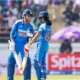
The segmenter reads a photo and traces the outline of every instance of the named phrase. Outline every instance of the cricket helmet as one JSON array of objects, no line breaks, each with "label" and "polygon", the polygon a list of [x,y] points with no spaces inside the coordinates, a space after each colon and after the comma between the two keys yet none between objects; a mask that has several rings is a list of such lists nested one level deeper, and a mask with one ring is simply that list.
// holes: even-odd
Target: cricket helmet
[{"label": "cricket helmet", "polygon": [[38,17],[40,18],[44,17],[42,18],[49,18],[49,15],[47,11],[42,11],[40,12]]},{"label": "cricket helmet", "polygon": [[33,15],[32,11],[29,9],[25,9],[22,14],[22,18],[23,17],[27,15],[32,17]]}]

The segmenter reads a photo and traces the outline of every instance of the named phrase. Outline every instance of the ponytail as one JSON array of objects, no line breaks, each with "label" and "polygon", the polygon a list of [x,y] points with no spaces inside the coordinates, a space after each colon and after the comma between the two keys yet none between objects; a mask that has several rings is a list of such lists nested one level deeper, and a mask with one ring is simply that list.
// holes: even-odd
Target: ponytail
[{"label": "ponytail", "polygon": [[52,23],[49,19],[47,20],[46,21],[46,25],[47,25],[51,26],[52,24]]},{"label": "ponytail", "polygon": [[44,17],[46,24],[47,25],[51,26],[52,24],[51,19],[50,21],[48,17]]}]

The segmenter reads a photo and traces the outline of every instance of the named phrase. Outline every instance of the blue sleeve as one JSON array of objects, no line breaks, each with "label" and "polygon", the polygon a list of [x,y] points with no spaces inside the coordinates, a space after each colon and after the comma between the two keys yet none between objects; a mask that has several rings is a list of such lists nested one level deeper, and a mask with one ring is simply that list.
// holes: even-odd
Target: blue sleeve
[{"label": "blue sleeve", "polygon": [[31,28],[31,30],[30,30],[32,34],[34,34],[34,30],[32,25]]},{"label": "blue sleeve", "polygon": [[42,34],[44,30],[43,26],[40,26],[39,30],[38,31],[39,34],[41,35]]},{"label": "blue sleeve", "polygon": [[16,39],[14,39],[16,35],[17,23],[18,22],[15,22],[10,33],[10,39],[14,40]]}]

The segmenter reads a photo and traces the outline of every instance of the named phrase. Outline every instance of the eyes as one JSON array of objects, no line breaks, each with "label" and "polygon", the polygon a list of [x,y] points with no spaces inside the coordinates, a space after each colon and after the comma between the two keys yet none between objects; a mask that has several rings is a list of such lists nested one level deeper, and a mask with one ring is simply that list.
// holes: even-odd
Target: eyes
[{"label": "eyes", "polygon": [[33,17],[30,15],[25,15],[28,17]]}]

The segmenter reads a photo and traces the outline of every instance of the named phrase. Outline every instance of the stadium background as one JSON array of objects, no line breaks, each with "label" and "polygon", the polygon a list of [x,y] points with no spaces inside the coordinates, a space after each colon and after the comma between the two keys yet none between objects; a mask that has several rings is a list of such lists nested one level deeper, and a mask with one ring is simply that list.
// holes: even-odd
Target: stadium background
[{"label": "stadium background", "polygon": [[[39,22],[36,17],[37,17],[39,12],[42,10],[46,10],[48,11],[50,15],[50,19],[51,19],[53,24],[52,27],[52,34],[54,34],[54,33],[59,31],[61,29],[65,27],[70,26],[74,24],[75,21],[77,25],[78,23],[79,25],[79,26],[76,26],[77,28],[80,27],[80,14],[80,10],[79,9],[77,15],[79,15],[79,19],[74,19],[75,16],[71,16],[73,17],[71,18],[68,17],[68,18],[71,22],[71,24],[69,24],[66,22],[66,18],[64,13],[67,7],[67,3],[71,2],[72,1],[73,4],[72,5],[71,3],[69,8],[73,7],[71,8],[75,9],[73,5],[75,4],[74,2],[75,0],[0,0],[0,80],[5,80],[7,79],[6,74],[7,74],[6,70],[7,64],[7,60],[9,53],[7,40],[9,39],[9,34],[11,29],[14,22],[22,17],[23,16],[21,16],[24,9],[28,8],[32,9],[34,13],[34,17],[33,17],[32,21],[31,21],[34,26],[34,29],[37,30],[39,26]],[[67,53],[64,54],[60,53],[60,47],[62,43],[62,39],[60,42],[60,40],[54,41],[56,42],[52,41],[50,43],[50,48],[48,52],[48,55],[51,54],[53,58],[54,54],[56,56],[62,55],[61,56],[63,55],[63,59],[62,57],[58,57],[60,58],[54,60],[58,61],[58,64],[57,69],[54,67],[48,69],[48,75],[49,73],[48,80],[54,80],[52,79],[59,80],[79,80],[80,78],[79,73],[80,75],[80,62],[79,64],[80,60],[80,39],[75,39],[71,41],[72,51],[70,54],[66,54]],[[69,60],[68,61],[70,60],[66,58],[67,55],[71,58],[72,56],[75,57],[78,63],[77,64],[76,63],[76,61],[72,61],[68,67],[67,64],[64,64],[65,60]],[[17,69],[17,65],[16,68],[15,74],[19,76],[15,76],[15,80],[19,79],[19,80],[21,79],[22,80],[22,75],[20,75]],[[53,62],[55,61],[49,62],[52,64],[48,64],[48,61],[51,61],[52,58],[51,57],[47,59],[47,68],[53,66],[51,65],[56,66]],[[33,48],[35,45],[36,44],[32,45],[30,52],[30,57],[32,58],[32,62],[33,60],[34,53],[32,56],[32,52],[34,52],[34,48]],[[71,63],[74,62],[76,65],[78,64],[77,68],[76,66],[71,66]],[[33,80],[35,80],[35,75],[31,75]],[[35,74],[35,72],[32,66],[32,74],[34,73]],[[59,68],[59,66],[62,66],[63,67],[61,71]],[[63,62],[61,63],[59,63],[59,62],[61,58]],[[36,11],[38,10],[38,12],[34,12]],[[78,56],[75,55],[78,54]],[[70,16],[72,15],[71,13]],[[74,55],[71,55],[72,54]],[[33,62],[32,63],[33,65]],[[33,78],[34,76],[34,79]]]}]

